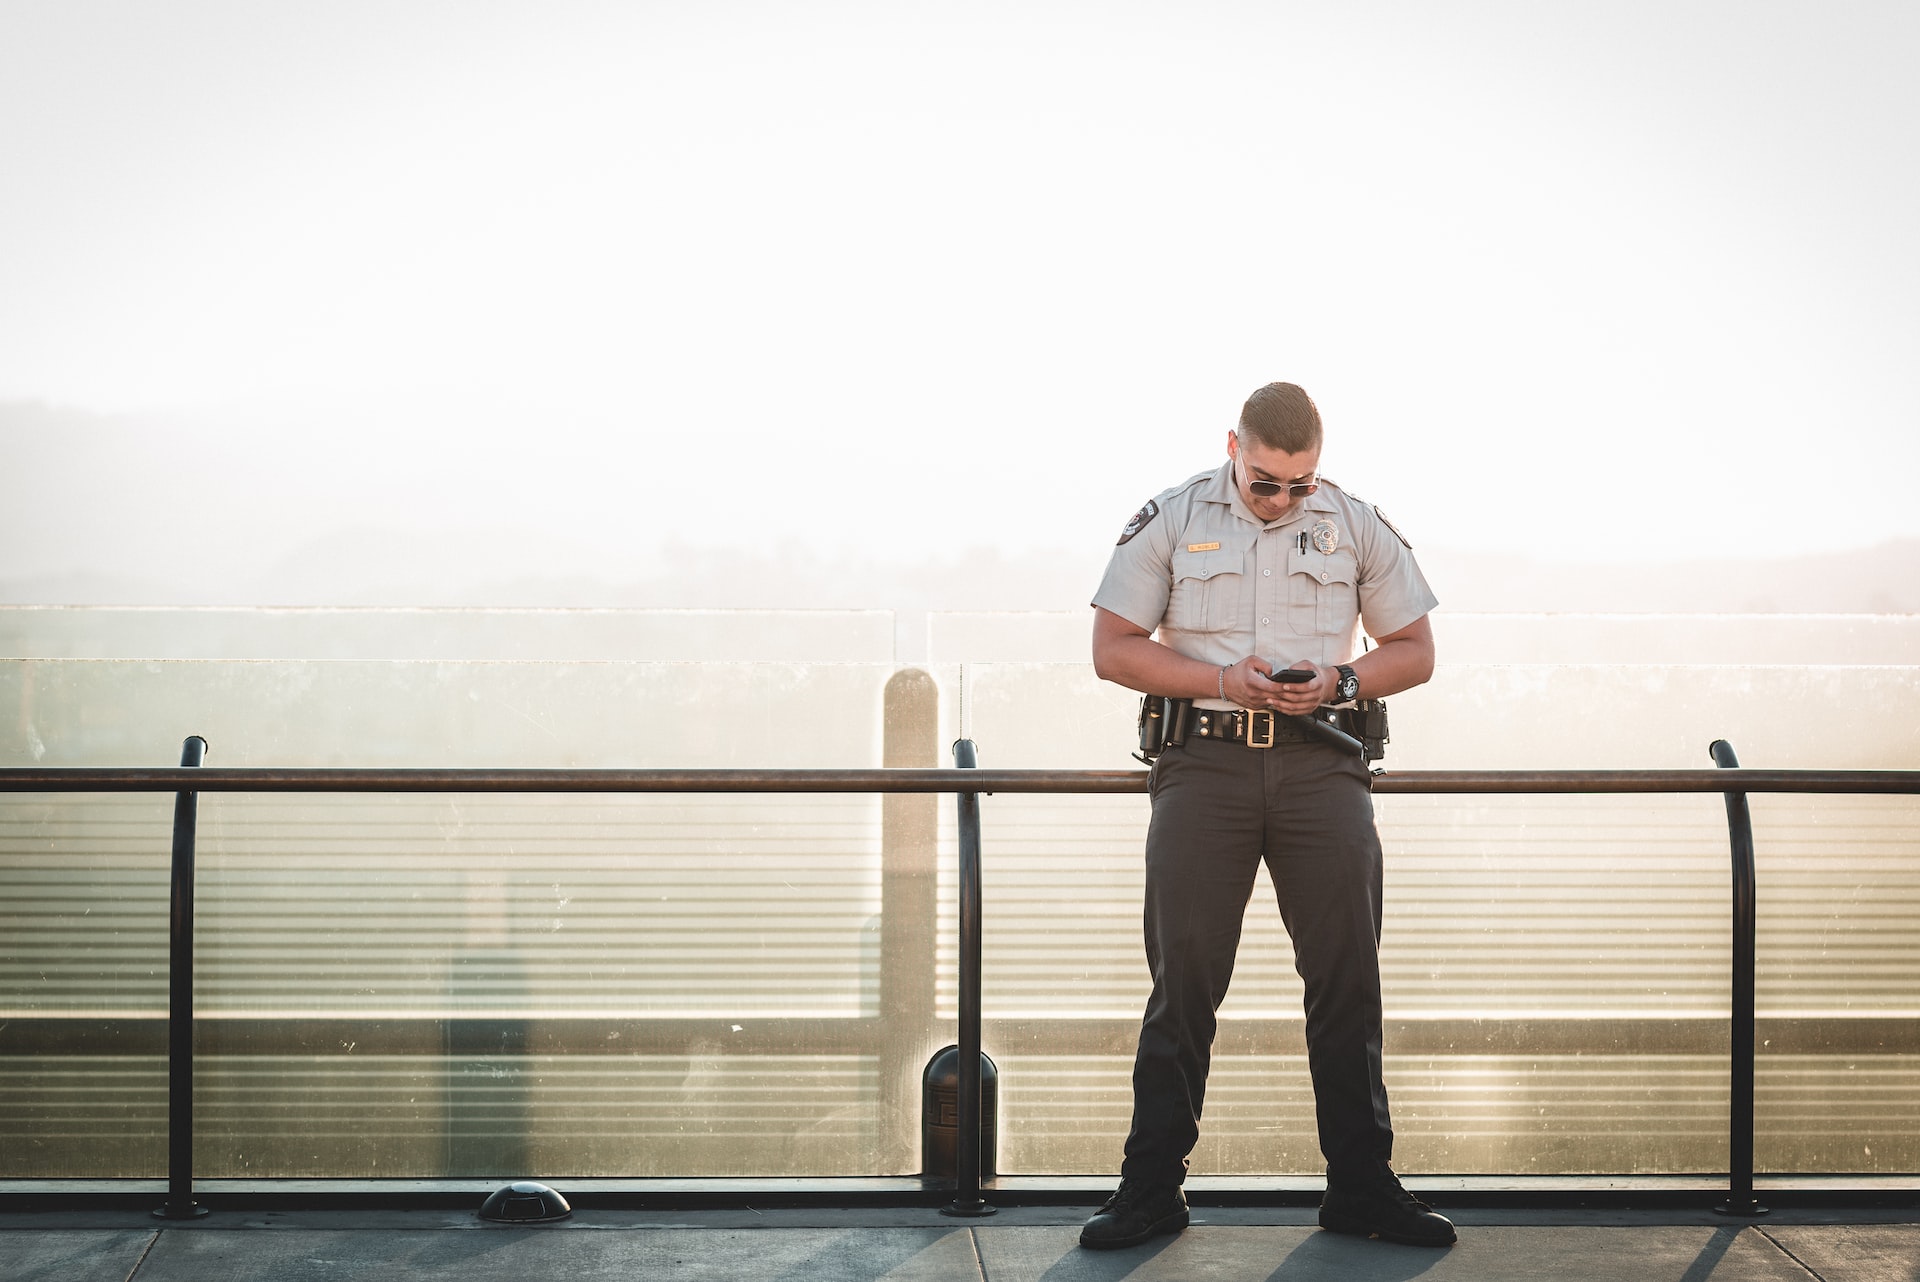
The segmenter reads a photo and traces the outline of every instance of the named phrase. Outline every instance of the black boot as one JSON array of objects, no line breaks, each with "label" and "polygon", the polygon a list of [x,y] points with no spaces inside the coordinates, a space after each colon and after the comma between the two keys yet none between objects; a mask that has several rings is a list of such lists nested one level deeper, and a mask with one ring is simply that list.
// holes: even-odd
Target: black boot
[{"label": "black boot", "polygon": [[1158,1235],[1177,1233],[1189,1224],[1189,1212],[1182,1188],[1176,1185],[1149,1185],[1124,1178],[1114,1193],[1097,1213],[1086,1222],[1080,1237],[1080,1246],[1097,1249],[1122,1248],[1137,1245]]},{"label": "black boot", "polygon": [[1379,1238],[1407,1245],[1441,1247],[1453,1244],[1457,1240],[1453,1224],[1407,1192],[1390,1170],[1382,1176],[1363,1183],[1330,1183],[1318,1215],[1319,1226],[1332,1232]]}]

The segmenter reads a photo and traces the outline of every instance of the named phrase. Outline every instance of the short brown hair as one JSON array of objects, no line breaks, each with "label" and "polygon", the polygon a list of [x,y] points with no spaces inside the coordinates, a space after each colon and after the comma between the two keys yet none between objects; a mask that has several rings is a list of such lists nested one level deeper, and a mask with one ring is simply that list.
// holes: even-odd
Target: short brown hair
[{"label": "short brown hair", "polygon": [[1263,447],[1287,454],[1298,454],[1320,447],[1322,440],[1322,427],[1319,413],[1313,401],[1300,386],[1284,382],[1274,382],[1257,389],[1245,402],[1239,419],[1239,430]]}]

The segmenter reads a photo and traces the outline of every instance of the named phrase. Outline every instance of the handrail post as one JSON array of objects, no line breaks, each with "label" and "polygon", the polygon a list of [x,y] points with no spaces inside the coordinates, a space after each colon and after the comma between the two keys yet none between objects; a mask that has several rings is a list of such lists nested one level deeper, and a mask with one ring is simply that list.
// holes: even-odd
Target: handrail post
[{"label": "handrail post", "polygon": [[[1756,1218],[1769,1212],[1754,1199],[1754,1179],[1757,880],[1753,832],[1746,792],[1729,790],[1725,795],[1732,860],[1733,933],[1732,938],[1729,1145],[1729,1189],[1727,1202],[1715,1208],[1720,1214]],[[1718,768],[1737,769],[1739,764],[1733,747],[1723,739],[1710,744],[1710,754]]]},{"label": "handrail post", "polygon": [[[962,791],[957,794],[959,938],[958,959],[958,1063],[955,1166],[956,1198],[941,1214],[963,1217],[985,1217],[997,1210],[981,1200],[981,1043],[982,887],[978,792]],[[957,769],[977,768],[975,743],[962,737],[952,745]]]},{"label": "handrail post", "polygon": [[[170,878],[168,1070],[169,1191],[166,1202],[151,1213],[159,1219],[183,1220],[206,1215],[209,1209],[193,1201],[194,991],[194,893],[197,792],[176,793]],[[181,767],[196,768],[202,766],[208,743],[198,735],[184,740]]]}]

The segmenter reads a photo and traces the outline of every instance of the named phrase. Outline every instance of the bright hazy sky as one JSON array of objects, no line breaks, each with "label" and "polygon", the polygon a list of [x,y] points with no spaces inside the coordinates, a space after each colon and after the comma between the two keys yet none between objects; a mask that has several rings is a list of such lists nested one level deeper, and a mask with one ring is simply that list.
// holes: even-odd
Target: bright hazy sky
[{"label": "bright hazy sky", "polygon": [[337,527],[450,529],[517,538],[611,573],[672,543],[712,547],[1093,549],[1094,563],[1144,498],[1214,464],[1246,392],[1278,377],[1306,385],[1329,423],[1324,471],[1381,505],[1422,547],[1512,547],[1546,560],[1797,553],[1920,534],[1920,253],[1920,4],[1719,0],[1342,3],[565,3],[0,0],[0,401],[117,418],[109,446],[79,428],[0,430],[0,574],[62,569],[94,545],[63,534],[182,496],[233,555],[277,556]]}]

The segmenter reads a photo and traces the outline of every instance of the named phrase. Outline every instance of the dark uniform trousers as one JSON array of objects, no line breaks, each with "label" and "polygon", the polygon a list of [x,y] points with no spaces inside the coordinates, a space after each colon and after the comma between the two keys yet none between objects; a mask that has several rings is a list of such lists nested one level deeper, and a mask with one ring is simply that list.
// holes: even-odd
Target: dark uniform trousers
[{"label": "dark uniform trousers", "polygon": [[1227,992],[1258,862],[1266,862],[1305,988],[1305,1026],[1319,1137],[1331,1183],[1375,1178],[1391,1157],[1392,1133],[1382,1073],[1382,1016],[1378,959],[1382,892],[1382,853],[1374,822],[1370,773],[1360,759],[1314,742],[1282,742],[1262,751],[1227,741],[1191,739],[1159,757],[1151,774],[1152,813],[1146,845],[1145,945],[1154,987],[1142,1023],[1134,1074],[1134,1114],[1121,1174],[1152,1185],[1183,1183],[1187,1156],[1197,1141],[1218,1008]]}]

